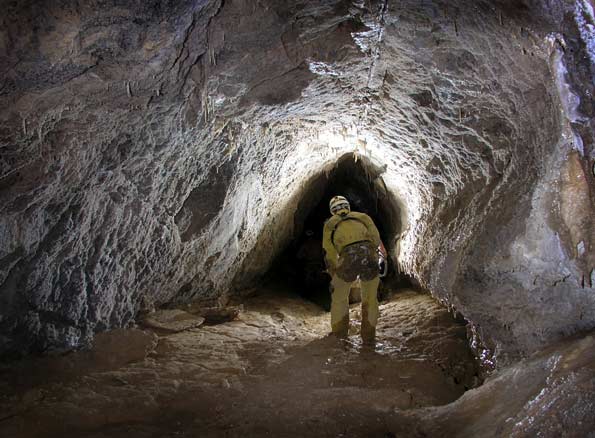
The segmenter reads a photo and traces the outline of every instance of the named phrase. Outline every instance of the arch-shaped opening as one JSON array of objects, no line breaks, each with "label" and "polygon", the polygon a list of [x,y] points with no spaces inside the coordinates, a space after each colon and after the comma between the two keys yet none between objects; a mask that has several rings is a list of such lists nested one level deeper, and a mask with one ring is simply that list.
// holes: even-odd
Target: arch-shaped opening
[{"label": "arch-shaped opening", "polygon": [[[328,203],[332,197],[339,194],[345,196],[350,202],[352,210],[366,213],[373,219],[380,233],[382,240],[392,257],[389,257],[387,274],[382,284],[390,284],[392,289],[412,285],[412,279],[398,271],[395,247],[403,228],[403,203],[387,190],[382,176],[386,168],[373,164],[369,159],[350,153],[342,156],[333,164],[323,169],[309,180],[305,186],[294,216],[294,235],[271,268],[269,275],[277,274],[287,279],[291,286],[300,295],[328,309],[330,305],[329,283],[331,278],[325,272],[322,247],[322,232],[324,223],[329,217]],[[379,291],[382,295],[382,286]]]}]

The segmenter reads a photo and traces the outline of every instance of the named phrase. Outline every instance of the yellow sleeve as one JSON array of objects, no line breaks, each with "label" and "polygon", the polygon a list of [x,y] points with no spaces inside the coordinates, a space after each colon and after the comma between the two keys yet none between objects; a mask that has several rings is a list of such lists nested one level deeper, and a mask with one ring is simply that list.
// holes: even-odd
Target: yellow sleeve
[{"label": "yellow sleeve", "polygon": [[336,224],[336,220],[332,220],[335,218],[331,218],[325,222],[323,233],[323,240],[322,242],[325,253],[325,260],[328,268],[335,269],[337,264],[338,258],[338,254],[336,249],[332,241],[332,234]]}]

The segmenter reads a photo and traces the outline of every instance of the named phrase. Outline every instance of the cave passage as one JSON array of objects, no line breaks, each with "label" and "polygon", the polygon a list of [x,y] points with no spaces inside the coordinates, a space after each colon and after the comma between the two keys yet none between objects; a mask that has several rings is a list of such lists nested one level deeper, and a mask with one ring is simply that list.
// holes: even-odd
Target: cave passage
[{"label": "cave passage", "polygon": [[[324,223],[330,216],[328,204],[332,196],[343,195],[349,200],[352,210],[368,214],[377,226],[382,240],[389,253],[387,276],[382,280],[379,292],[381,298],[387,284],[393,289],[412,286],[409,277],[399,273],[394,260],[394,245],[390,244],[402,232],[401,213],[402,208],[399,202],[388,193],[382,177],[383,169],[374,165],[367,159],[351,154],[346,154],[339,158],[333,166],[322,171],[310,180],[306,185],[294,216],[294,227],[295,233],[292,239],[269,271],[269,276],[287,281],[300,296],[316,303],[326,309],[330,309],[330,295],[329,290],[330,276],[325,272],[322,236]],[[357,291],[353,292],[351,301],[357,301]]]},{"label": "cave passage", "polygon": [[[595,23],[595,0],[141,1],[8,1],[3,2],[0,24],[0,438],[63,437],[91,438],[319,436],[378,437],[595,437]],[[356,304],[349,307],[349,337],[330,336],[330,296],[321,243],[330,198],[345,195],[354,210],[370,215],[389,254],[387,275],[379,285],[379,316],[374,346],[361,342],[363,310]],[[484,370],[496,366],[483,386]]]}]

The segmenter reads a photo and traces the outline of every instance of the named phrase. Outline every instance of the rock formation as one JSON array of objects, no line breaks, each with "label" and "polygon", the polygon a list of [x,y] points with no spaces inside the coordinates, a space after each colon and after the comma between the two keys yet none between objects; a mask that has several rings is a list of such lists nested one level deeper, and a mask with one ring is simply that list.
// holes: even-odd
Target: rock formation
[{"label": "rock formation", "polygon": [[387,242],[394,262],[444,303],[466,317],[487,350],[504,364],[574,332],[595,327],[595,171],[593,79],[595,58],[593,1],[533,0],[273,1],[223,0],[147,1],[38,1],[1,1],[0,39],[0,353],[6,355],[84,346],[96,332],[129,325],[143,308],[198,299],[217,300],[241,290],[260,278],[301,228],[294,217],[312,182],[331,171],[341,157],[349,156],[374,170],[375,183],[386,188],[385,209],[400,213]]}]

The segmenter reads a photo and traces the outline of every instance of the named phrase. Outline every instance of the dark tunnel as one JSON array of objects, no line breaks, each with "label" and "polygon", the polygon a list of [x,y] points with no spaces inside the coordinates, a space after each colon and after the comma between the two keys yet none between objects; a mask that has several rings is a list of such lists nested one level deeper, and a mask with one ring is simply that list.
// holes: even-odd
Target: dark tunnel
[{"label": "dark tunnel", "polygon": [[[332,197],[338,195],[344,196],[349,200],[352,210],[366,213],[372,218],[378,229],[383,243],[388,252],[386,275],[382,279],[379,289],[380,300],[389,284],[392,290],[412,286],[414,282],[406,275],[399,272],[394,243],[402,231],[401,214],[402,207],[399,202],[388,193],[382,177],[384,169],[373,164],[366,158],[359,157],[353,154],[346,154],[339,158],[333,166],[319,173],[308,182],[294,216],[294,234],[292,239],[277,259],[268,274],[268,278],[285,279],[296,293],[328,310],[330,306],[330,294],[329,289],[330,277],[325,271],[322,237],[324,223],[330,217],[329,202]],[[358,290],[352,290],[351,302],[359,301]]]}]

